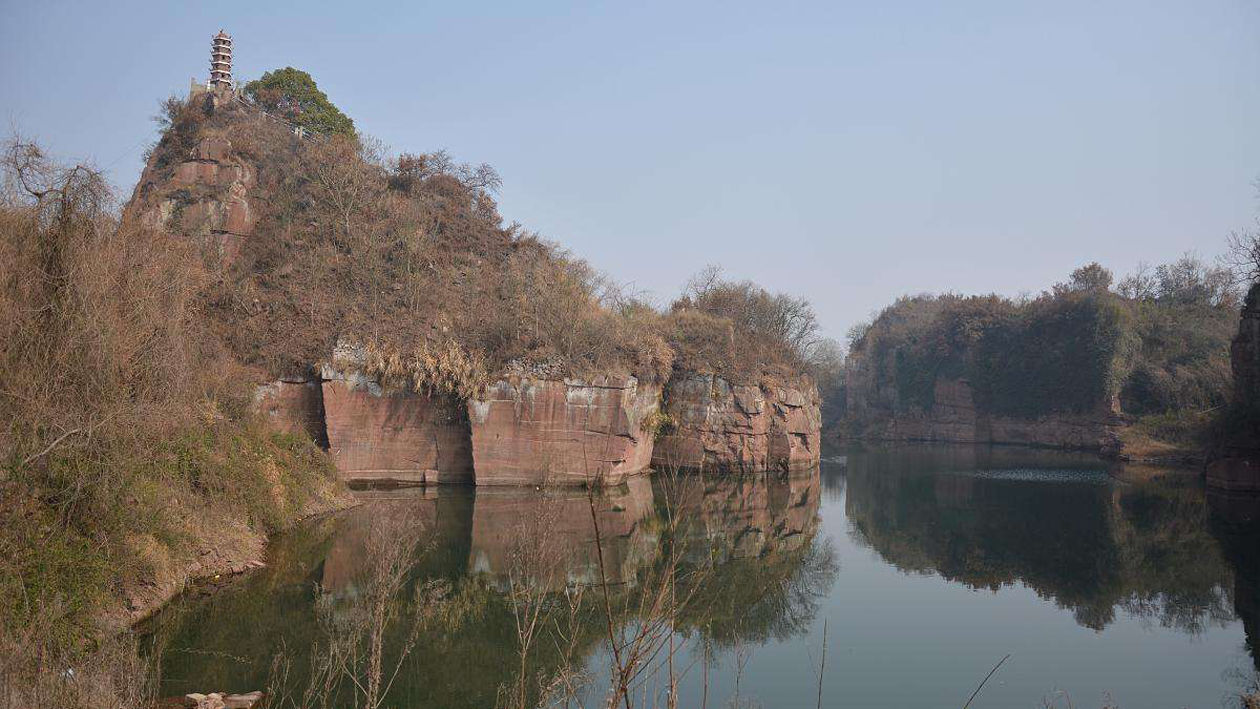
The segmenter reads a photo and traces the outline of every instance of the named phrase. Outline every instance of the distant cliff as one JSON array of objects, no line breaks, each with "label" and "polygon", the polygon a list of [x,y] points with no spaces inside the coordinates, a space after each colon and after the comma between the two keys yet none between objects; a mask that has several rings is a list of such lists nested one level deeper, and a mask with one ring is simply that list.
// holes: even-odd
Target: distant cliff
[{"label": "distant cliff", "polygon": [[1242,308],[1238,330],[1231,346],[1231,356],[1234,381],[1233,399],[1220,418],[1218,425],[1218,449],[1207,467],[1208,485],[1226,490],[1260,492],[1260,283],[1252,285]]},{"label": "distant cliff", "polygon": [[1237,300],[1216,273],[1196,261],[1185,260],[1162,268],[1165,282],[1140,291],[1127,281],[1112,289],[1110,274],[1095,266],[1076,272],[1074,280],[1031,300],[1019,303],[995,296],[924,296],[905,298],[886,309],[853,340],[846,366],[845,393],[846,428],[851,437],[873,439],[1017,444],[1092,451],[1129,457],[1185,459],[1204,449],[1209,412],[1225,403],[1229,393],[1228,345]]}]

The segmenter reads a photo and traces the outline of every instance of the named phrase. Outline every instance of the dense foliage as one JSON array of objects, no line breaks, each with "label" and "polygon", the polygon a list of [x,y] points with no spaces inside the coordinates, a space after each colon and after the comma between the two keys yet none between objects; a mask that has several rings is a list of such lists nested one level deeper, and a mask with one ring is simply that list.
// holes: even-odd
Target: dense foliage
[{"label": "dense foliage", "polygon": [[354,122],[332,103],[308,73],[291,67],[264,72],[261,78],[247,83],[243,92],[252,100],[267,110],[306,129],[322,134],[355,136]]},{"label": "dense foliage", "polygon": [[945,379],[966,379],[971,383],[978,406],[993,414],[1032,417],[1058,412],[1088,412],[1118,404],[1125,413],[1147,416],[1213,408],[1226,400],[1229,388],[1228,344],[1237,323],[1237,296],[1225,274],[1189,256],[1149,273],[1143,269],[1112,287],[1112,275],[1096,263],[1076,270],[1068,281],[1031,300],[1014,301],[997,296],[919,296],[902,298],[852,334],[850,357],[863,363],[874,390],[895,390],[895,408],[902,411],[929,409],[935,402],[936,382]]}]

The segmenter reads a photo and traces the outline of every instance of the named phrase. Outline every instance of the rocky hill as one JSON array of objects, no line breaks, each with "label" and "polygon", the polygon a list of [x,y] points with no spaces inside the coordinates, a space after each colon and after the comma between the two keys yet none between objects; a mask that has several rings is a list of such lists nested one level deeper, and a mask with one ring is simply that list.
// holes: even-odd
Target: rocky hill
[{"label": "rocky hill", "polygon": [[292,127],[234,96],[204,95],[170,106],[170,127],[154,151],[124,215],[125,222],[196,244],[217,278],[205,289],[205,314],[236,357],[255,371],[258,406],[281,431],[298,432],[325,446],[346,479],[491,484],[617,483],[654,465],[751,471],[805,468],[819,461],[819,396],[789,335],[768,325],[792,315],[775,309],[804,304],[745,285],[717,281],[663,313],[620,295],[586,265],[515,225],[504,226],[492,198],[499,181],[490,168],[457,165],[443,154],[407,155],[383,162],[368,142],[350,136],[296,136]]},{"label": "rocky hill", "polygon": [[0,653],[1,692],[19,706],[149,705],[143,664],[122,628],[144,617],[191,581],[257,568],[267,537],[308,516],[350,504],[346,480],[436,483],[616,485],[655,466],[736,471],[788,470],[818,463],[818,393],[805,368],[814,319],[805,302],[710,277],[663,311],[625,296],[583,262],[500,217],[494,199],[499,177],[488,167],[459,165],[441,152],[386,159],[344,119],[340,131],[301,130],[261,108],[297,104],[271,92],[268,103],[245,101],[224,85],[165,103],[165,126],[121,215],[102,176],[87,166],[60,166],[34,144],[10,139],[0,156],[0,362],[10,382],[0,392]]}]

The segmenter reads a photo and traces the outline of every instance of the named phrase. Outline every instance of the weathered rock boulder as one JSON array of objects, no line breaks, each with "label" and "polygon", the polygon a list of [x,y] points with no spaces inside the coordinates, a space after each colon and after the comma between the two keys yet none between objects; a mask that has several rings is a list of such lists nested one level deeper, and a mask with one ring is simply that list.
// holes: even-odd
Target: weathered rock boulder
[{"label": "weathered rock boulder", "polygon": [[813,384],[800,386],[769,386],[734,384],[719,376],[703,374],[680,374],[672,378],[666,387],[665,412],[673,424],[658,437],[652,461],[655,468],[747,472],[771,470],[803,470],[819,463],[821,418],[819,396]]},{"label": "weathered rock boulder", "polygon": [[588,379],[548,379],[512,375],[488,385],[480,397],[469,400],[467,407],[471,431],[472,453],[478,485],[606,484],[617,485],[628,476],[647,471],[652,459],[653,437],[644,425],[659,408],[660,387],[642,382],[633,376],[599,376]]},{"label": "weathered rock boulder", "polygon": [[1252,285],[1244,303],[1238,332],[1231,345],[1231,364],[1234,381],[1234,401],[1230,415],[1238,420],[1229,423],[1228,440],[1223,441],[1223,450],[1207,465],[1206,476],[1208,485],[1224,490],[1260,492],[1260,429],[1260,385],[1260,283]]},{"label": "weathered rock boulder", "polygon": [[322,397],[329,450],[339,471],[345,479],[417,484],[438,483],[474,483],[473,466],[468,419],[463,406],[448,396],[415,391],[407,382],[386,382],[362,370],[362,352],[339,347],[332,363],[322,367]]}]

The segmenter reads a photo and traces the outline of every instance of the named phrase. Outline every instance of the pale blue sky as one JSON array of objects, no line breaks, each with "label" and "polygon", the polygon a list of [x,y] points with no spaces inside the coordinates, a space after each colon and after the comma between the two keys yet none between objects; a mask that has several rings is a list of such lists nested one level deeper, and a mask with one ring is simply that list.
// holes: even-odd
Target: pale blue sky
[{"label": "pale blue sky", "polygon": [[157,102],[207,73],[209,39],[221,26],[234,36],[238,80],[287,64],[308,70],[360,129],[400,151],[448,150],[460,160],[492,163],[503,176],[502,213],[561,243],[614,277],[667,300],[689,275],[707,264],[813,300],[828,332],[835,336],[901,294],[925,291],[1018,293],[1043,289],[1083,262],[1098,260],[1120,272],[1192,250],[1214,258],[1229,231],[1255,223],[1260,154],[1260,4],[1250,0],[850,2],[776,3],[514,3],[4,2],[0,24],[0,115],[65,158],[92,158],[127,193],[139,173],[142,146],[154,138]]}]

